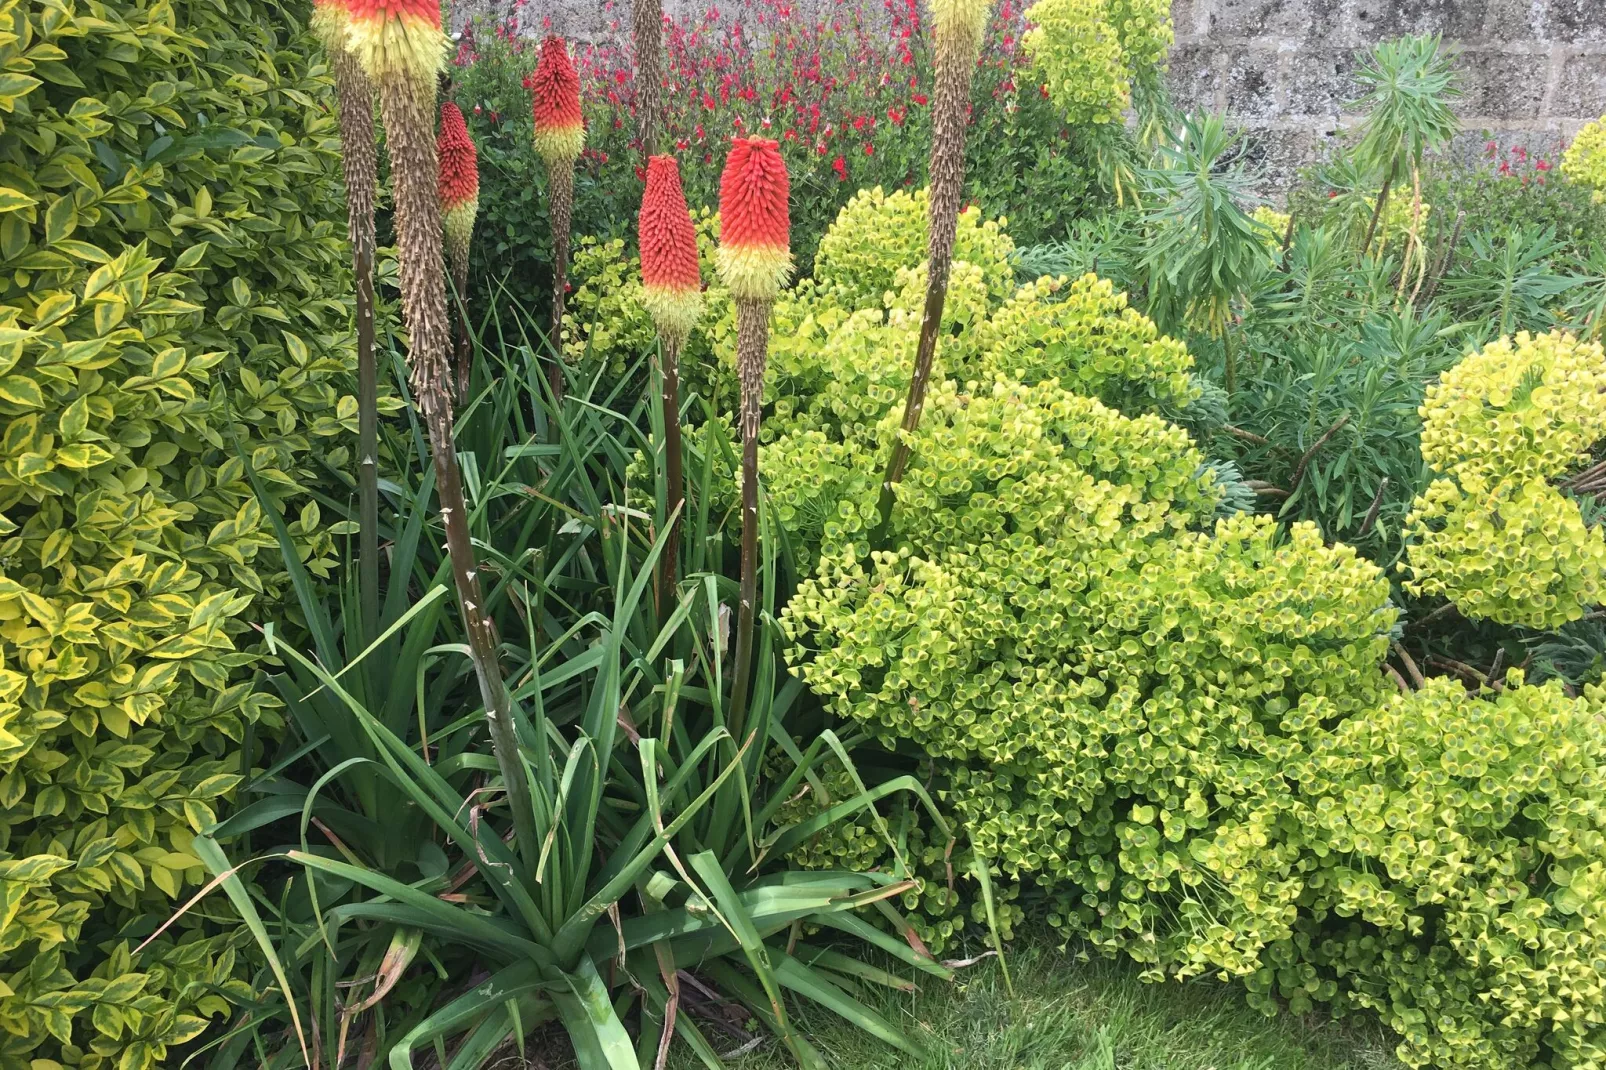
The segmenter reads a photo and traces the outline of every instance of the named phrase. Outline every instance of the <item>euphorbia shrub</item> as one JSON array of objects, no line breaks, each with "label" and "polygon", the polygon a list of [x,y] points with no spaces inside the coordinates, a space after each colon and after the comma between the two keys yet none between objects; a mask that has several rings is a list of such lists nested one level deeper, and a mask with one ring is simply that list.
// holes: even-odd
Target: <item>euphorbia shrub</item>
[{"label": "euphorbia shrub", "polygon": [[1413,504],[1405,529],[1412,542],[1403,568],[1412,594],[1447,596],[1465,615],[1545,630],[1578,618],[1606,592],[1606,535],[1586,524],[1578,504],[1549,482],[1584,462],[1587,449],[1606,435],[1606,350],[1559,332],[1534,337],[1525,333],[1489,344],[1448,371],[1427,392],[1423,407],[1422,455],[1436,477]]},{"label": "euphorbia shrub", "polygon": [[[910,314],[897,287],[876,308],[829,308],[829,272],[795,291],[805,341],[776,391],[776,435],[763,456],[778,520],[820,553],[781,617],[789,661],[835,716],[929,762],[976,853],[1049,903],[1055,925],[1146,964],[1152,977],[1212,974],[1245,979],[1258,1006],[1374,1008],[1402,1037],[1399,1053],[1411,1066],[1600,1067],[1603,1048],[1601,887],[1606,879],[1606,780],[1598,692],[1580,699],[1509,676],[1500,692],[1470,696],[1461,684],[1434,680],[1420,693],[1397,695],[1380,670],[1397,619],[1382,570],[1303,523],[1281,532],[1268,516],[1212,520],[1220,489],[1182,431],[1143,411],[1186,367],[1185,354],[1160,338],[1127,352],[1121,338],[1146,338],[1141,319],[1085,303],[1096,283],[1071,286],[1063,346],[1034,349],[1026,323],[1053,320],[1051,297],[1033,318],[990,306],[977,270],[950,366],[918,432],[887,549],[870,548],[861,522],[893,415],[879,401],[908,369]],[[1598,436],[1600,355],[1560,336],[1520,340],[1448,375],[1425,407],[1424,455],[1443,471],[1558,472]],[[1002,330],[1037,382],[973,378],[978,356],[998,349]],[[1125,415],[1064,387],[1103,365],[1130,407]],[[914,902],[940,938],[951,893],[935,878]],[[824,858],[870,851],[864,835],[809,848]]]},{"label": "euphorbia shrub", "polygon": [[1561,170],[1567,180],[1591,190],[1593,198],[1598,202],[1606,201],[1606,115],[1583,127],[1563,155]]}]

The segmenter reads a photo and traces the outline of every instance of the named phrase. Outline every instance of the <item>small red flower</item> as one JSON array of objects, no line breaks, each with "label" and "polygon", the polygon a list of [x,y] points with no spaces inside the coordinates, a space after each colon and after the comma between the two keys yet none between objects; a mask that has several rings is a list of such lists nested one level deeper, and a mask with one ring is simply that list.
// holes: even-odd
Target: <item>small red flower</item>
[{"label": "small red flower", "polygon": [[847,171],[845,159],[842,155],[837,155],[832,162],[832,167],[840,181],[845,181],[847,177]]}]

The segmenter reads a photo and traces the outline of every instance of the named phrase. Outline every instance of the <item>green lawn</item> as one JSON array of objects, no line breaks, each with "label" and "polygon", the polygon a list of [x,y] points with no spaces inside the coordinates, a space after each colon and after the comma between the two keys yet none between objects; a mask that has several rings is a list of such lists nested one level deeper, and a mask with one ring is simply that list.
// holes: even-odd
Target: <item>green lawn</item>
[{"label": "green lawn", "polygon": [[[878,1010],[924,1044],[931,1054],[923,1060],[892,1050],[821,1011],[800,1011],[799,1022],[832,1067],[854,1070],[1403,1070],[1392,1054],[1393,1042],[1375,1022],[1359,1019],[1338,1023],[1320,1015],[1268,1018],[1246,1007],[1240,990],[1213,981],[1159,985],[1141,984],[1133,967],[1119,963],[1084,961],[1043,941],[1019,941],[1009,960],[1016,994],[1009,997],[995,959],[962,970],[952,986],[925,977],[916,993],[866,994]],[[728,1061],[735,1070],[783,1070],[796,1064],[768,1039],[758,1049]],[[685,1053],[671,1060],[672,1070],[695,1070],[696,1060]],[[715,1042],[722,1052],[737,1046],[734,1042]]]}]

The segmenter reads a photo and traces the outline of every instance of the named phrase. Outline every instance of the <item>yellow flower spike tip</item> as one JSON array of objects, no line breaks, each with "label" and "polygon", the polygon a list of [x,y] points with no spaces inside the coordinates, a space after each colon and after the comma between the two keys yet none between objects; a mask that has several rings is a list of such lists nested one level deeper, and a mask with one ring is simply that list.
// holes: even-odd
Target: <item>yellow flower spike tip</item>
[{"label": "yellow flower spike tip", "polygon": [[345,49],[349,16],[345,7],[336,0],[319,0],[313,4],[309,27],[328,55],[333,56]]},{"label": "yellow flower spike tip", "polygon": [[342,4],[346,17],[346,47],[356,56],[364,71],[375,82],[399,76],[421,81],[434,78],[443,67],[447,52],[447,38],[441,27],[439,6],[436,0],[345,0]]}]

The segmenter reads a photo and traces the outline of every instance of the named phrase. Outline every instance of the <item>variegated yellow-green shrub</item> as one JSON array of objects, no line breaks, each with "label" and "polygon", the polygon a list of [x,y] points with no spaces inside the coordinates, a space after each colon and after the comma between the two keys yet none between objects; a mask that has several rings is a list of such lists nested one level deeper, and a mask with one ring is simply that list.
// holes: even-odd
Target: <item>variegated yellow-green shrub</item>
[{"label": "variegated yellow-green shrub", "polygon": [[1446,596],[1467,616],[1547,630],[1577,619],[1606,594],[1606,536],[1585,524],[1578,505],[1549,482],[1584,462],[1586,449],[1606,436],[1606,352],[1597,344],[1556,332],[1499,339],[1464,359],[1427,390],[1423,406],[1422,454],[1436,476],[1407,516],[1408,556],[1402,567],[1412,594]]},{"label": "variegated yellow-green shrub", "polygon": [[0,1070],[64,1066],[126,1070],[173,1065],[173,1049],[226,1011],[238,932],[214,934],[188,918],[138,955],[131,952],[203,877],[190,837],[212,822],[249,761],[238,750],[247,725],[273,726],[276,702],[251,689],[248,623],[269,616],[284,573],[273,535],[244,476],[247,462],[282,500],[308,568],[326,574],[335,548],[315,503],[300,493],[323,460],[340,469],[350,460],[340,437],[356,423],[348,384],[349,276],[329,82],[291,13],[273,4],[180,2],[6,4],[0,57],[0,635]]}]

